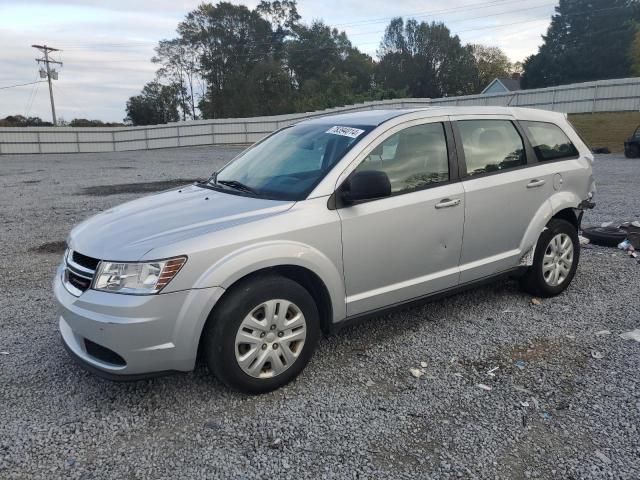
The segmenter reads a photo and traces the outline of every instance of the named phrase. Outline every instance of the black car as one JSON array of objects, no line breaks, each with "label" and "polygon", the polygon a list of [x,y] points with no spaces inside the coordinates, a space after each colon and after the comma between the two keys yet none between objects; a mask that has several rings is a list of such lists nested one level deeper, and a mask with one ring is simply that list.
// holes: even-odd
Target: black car
[{"label": "black car", "polygon": [[640,125],[635,131],[633,135],[625,141],[624,147],[625,151],[625,156],[628,158],[636,158],[640,157]]}]

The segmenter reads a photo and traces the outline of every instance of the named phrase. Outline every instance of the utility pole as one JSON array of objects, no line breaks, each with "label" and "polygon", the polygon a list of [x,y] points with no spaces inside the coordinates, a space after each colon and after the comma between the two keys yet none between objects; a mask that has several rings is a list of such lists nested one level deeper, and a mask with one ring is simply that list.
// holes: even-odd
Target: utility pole
[{"label": "utility pole", "polygon": [[60,62],[49,59],[49,52],[60,51],[59,49],[54,48],[43,45],[32,45],[32,47],[37,49],[44,53],[44,58],[36,58],[37,63],[44,63],[46,68],[46,72],[40,71],[41,78],[46,75],[48,82],[52,114],[53,126],[57,125],[52,85],[52,78],[57,80],[58,76],[57,71],[51,69],[49,64],[57,64],[63,66],[62,62]]}]

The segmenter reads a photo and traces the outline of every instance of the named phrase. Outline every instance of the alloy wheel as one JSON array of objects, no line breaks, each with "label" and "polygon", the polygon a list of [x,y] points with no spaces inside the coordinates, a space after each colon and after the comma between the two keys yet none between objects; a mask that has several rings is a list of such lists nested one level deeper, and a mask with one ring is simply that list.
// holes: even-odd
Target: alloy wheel
[{"label": "alloy wheel", "polygon": [[568,277],[572,267],[574,259],[574,248],[572,240],[566,233],[559,233],[552,238],[545,251],[542,268],[543,278],[548,285],[554,287],[561,285]]}]

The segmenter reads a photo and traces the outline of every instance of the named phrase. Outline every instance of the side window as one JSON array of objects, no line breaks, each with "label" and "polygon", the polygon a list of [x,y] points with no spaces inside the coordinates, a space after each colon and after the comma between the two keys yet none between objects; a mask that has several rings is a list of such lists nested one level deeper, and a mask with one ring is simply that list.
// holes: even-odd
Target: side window
[{"label": "side window", "polygon": [[356,171],[374,170],[383,171],[388,175],[391,183],[392,194],[400,193],[419,189],[434,183],[449,181],[448,151],[443,123],[432,123],[407,128],[388,138],[378,145],[363,161],[356,169]]},{"label": "side window", "polygon": [[523,141],[512,122],[507,120],[466,120],[457,122],[461,137],[465,156],[467,175],[471,176],[490,172],[506,170],[526,164],[526,156]]},{"label": "side window", "polygon": [[563,131],[556,125],[549,123],[526,121],[519,122],[523,127],[535,151],[539,161],[545,161],[566,158],[575,157],[579,155],[577,150]]}]

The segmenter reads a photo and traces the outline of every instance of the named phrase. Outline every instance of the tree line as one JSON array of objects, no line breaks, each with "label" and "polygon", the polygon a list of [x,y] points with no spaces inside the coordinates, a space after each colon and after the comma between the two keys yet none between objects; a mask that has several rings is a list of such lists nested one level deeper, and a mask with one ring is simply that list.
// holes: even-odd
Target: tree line
[{"label": "tree line", "polygon": [[508,75],[516,68],[499,48],[480,45],[466,45],[443,24],[395,18],[387,26],[379,48],[377,61],[354,46],[345,33],[320,21],[304,24],[298,14],[296,0],[263,1],[254,9],[225,2],[203,4],[188,14],[178,26],[176,38],[159,42],[152,60],[158,67],[156,79],[144,86],[141,93],[127,100],[125,121],[137,125],[151,124],[199,118],[245,117],[310,111],[364,101],[406,97],[439,97],[478,93],[494,78]]},{"label": "tree line", "polygon": [[493,79],[522,71],[522,88],[537,88],[578,82],[640,75],[640,55],[639,0],[560,0],[539,51],[521,64],[512,64],[501,49],[481,45],[465,44],[442,23],[395,18],[387,25],[375,60],[353,45],[346,34],[319,21],[308,24],[302,23],[295,0],[264,0],[254,9],[225,2],[203,4],[188,14],[178,26],[176,38],[159,42],[152,60],[158,67],[156,79],[144,86],[142,93],[127,100],[125,122],[140,125],[200,118],[246,117],[310,111],[364,101],[406,97],[441,97],[480,93]]},{"label": "tree line", "polygon": [[[0,127],[42,127],[53,126],[53,122],[46,121],[39,117],[28,117],[21,115],[10,115],[0,120]],[[80,127],[109,127],[124,126],[124,123],[114,122],[104,122],[100,120],[92,120],[81,118],[75,118],[70,121],[67,121],[62,118],[59,118],[57,123],[59,126]]]}]

